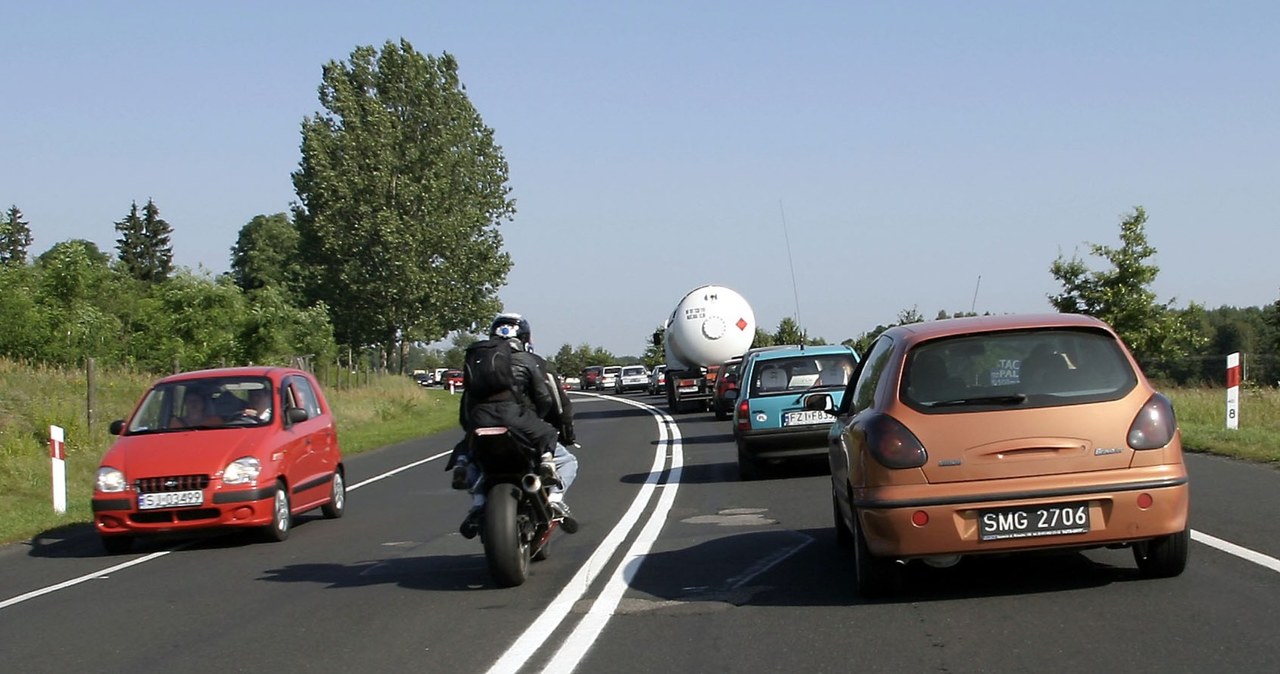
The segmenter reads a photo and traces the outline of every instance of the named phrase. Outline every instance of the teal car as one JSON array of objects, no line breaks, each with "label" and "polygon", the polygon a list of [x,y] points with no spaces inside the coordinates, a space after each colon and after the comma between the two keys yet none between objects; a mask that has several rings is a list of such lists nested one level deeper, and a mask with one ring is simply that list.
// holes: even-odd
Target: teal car
[{"label": "teal car", "polygon": [[774,347],[750,351],[744,356],[739,374],[739,389],[733,404],[733,426],[740,480],[752,480],[760,477],[762,464],[766,461],[813,455],[825,456],[827,452],[827,437],[833,418],[825,412],[805,410],[805,399],[811,394],[820,392],[831,396],[834,405],[839,405],[859,357],[851,347],[840,345]]}]

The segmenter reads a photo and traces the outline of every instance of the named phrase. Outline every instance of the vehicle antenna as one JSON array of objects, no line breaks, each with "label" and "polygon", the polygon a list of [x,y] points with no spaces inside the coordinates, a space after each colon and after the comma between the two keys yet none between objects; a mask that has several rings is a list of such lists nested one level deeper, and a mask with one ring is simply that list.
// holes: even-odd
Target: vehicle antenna
[{"label": "vehicle antenna", "polygon": [[798,297],[798,288],[796,283],[788,230],[782,201],[780,198],[779,203],[782,224],[784,232],[784,240],[786,245],[793,289],[793,295],[795,304],[796,322],[801,334],[800,347],[803,350],[807,336],[803,326],[800,314],[800,305]]},{"label": "vehicle antenna", "polygon": [[971,314],[976,312],[976,300],[978,296],[978,292],[980,287],[981,275],[978,275],[973,298],[971,305]]}]

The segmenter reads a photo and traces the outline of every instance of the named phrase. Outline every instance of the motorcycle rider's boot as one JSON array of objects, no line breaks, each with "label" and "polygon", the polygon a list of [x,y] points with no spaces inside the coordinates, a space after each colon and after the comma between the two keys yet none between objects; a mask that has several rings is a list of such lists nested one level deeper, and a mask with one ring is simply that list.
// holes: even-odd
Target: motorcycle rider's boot
[{"label": "motorcycle rider's boot", "polygon": [[579,524],[566,504],[562,501],[553,501],[549,504],[553,512],[553,516],[560,519],[560,526],[566,533],[573,534],[579,530]]},{"label": "motorcycle rider's boot", "polygon": [[451,487],[456,490],[466,490],[469,486],[467,477],[468,469],[468,462],[464,459],[460,459],[455,465],[452,471]]},{"label": "motorcycle rider's boot", "polygon": [[543,454],[538,470],[539,476],[544,483],[552,486],[559,487],[563,485],[550,452]]},{"label": "motorcycle rider's boot", "polygon": [[474,539],[479,532],[482,520],[483,512],[483,506],[474,506],[468,513],[459,528],[460,535],[467,539]]}]

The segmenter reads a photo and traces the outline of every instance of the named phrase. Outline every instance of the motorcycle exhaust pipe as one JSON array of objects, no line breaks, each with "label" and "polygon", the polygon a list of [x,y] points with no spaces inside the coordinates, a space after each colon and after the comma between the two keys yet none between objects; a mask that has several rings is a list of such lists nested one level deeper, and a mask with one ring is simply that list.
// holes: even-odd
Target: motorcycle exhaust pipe
[{"label": "motorcycle exhaust pipe", "polygon": [[521,486],[523,490],[529,493],[535,493],[539,491],[542,486],[540,478],[535,474],[526,474],[521,481]]}]

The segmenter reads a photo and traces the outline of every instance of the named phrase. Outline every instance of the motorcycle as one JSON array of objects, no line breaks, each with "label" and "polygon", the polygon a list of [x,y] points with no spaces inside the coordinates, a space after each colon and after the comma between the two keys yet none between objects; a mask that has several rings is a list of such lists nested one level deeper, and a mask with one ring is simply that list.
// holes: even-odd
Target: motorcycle
[{"label": "motorcycle", "polygon": [[[497,584],[502,587],[519,586],[526,580],[530,561],[541,561],[546,558],[549,538],[564,520],[552,509],[549,499],[550,490],[561,483],[553,463],[517,442],[505,427],[476,428],[470,440],[471,459],[481,471],[480,482],[473,488],[486,494],[486,498],[480,532],[490,572]],[[567,532],[572,533],[574,528],[566,527]]]}]

